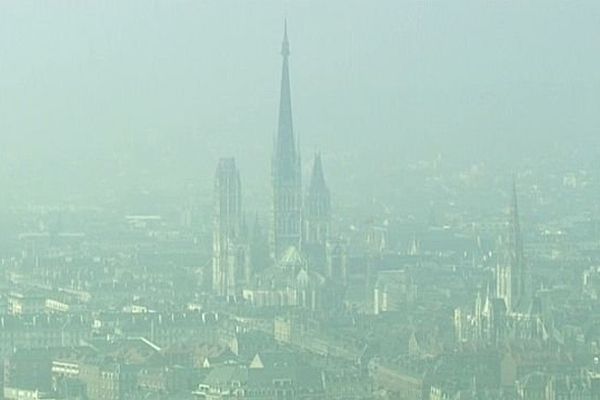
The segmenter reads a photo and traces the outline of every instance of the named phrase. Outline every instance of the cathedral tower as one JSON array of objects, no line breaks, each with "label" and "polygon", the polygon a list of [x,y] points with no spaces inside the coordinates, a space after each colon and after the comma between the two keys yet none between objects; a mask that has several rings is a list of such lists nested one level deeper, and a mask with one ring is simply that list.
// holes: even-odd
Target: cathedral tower
[{"label": "cathedral tower", "polygon": [[513,179],[512,192],[507,240],[503,245],[503,255],[497,266],[496,279],[497,297],[504,299],[508,312],[517,312],[519,308],[522,308],[528,300],[528,273],[524,257],[523,243],[521,234],[517,199],[516,184]]},{"label": "cathedral tower", "polygon": [[318,152],[315,156],[311,179],[304,207],[304,243],[318,243],[324,245],[329,236],[330,227],[331,211],[330,193],[325,181],[321,158],[321,156]]},{"label": "cathedral tower", "polygon": [[307,254],[310,266],[316,266],[321,268],[325,268],[325,251],[330,234],[331,207],[329,190],[325,182],[321,158],[321,155],[317,153],[315,156],[311,180],[308,189],[304,204],[303,213],[303,228],[302,249]]},{"label": "cathedral tower", "polygon": [[286,27],[284,31],[284,35],[281,54],[283,58],[280,95],[278,128],[275,140],[275,146],[272,161],[272,181],[273,195],[271,241],[271,254],[276,262],[290,245],[299,248],[301,237],[301,217],[302,201],[300,152],[293,132],[291,98],[288,57],[290,53]]},{"label": "cathedral tower", "polygon": [[509,244],[511,259],[511,286],[513,302],[522,302],[527,295],[527,272],[524,257],[524,253],[523,244],[520,226],[516,186],[516,182],[513,178],[512,191],[512,202],[510,210]]},{"label": "cathedral tower", "polygon": [[213,292],[220,296],[235,296],[237,287],[246,267],[246,254],[243,244],[243,225],[240,175],[233,158],[224,158],[219,161],[215,177],[214,190],[213,244],[212,283]]}]

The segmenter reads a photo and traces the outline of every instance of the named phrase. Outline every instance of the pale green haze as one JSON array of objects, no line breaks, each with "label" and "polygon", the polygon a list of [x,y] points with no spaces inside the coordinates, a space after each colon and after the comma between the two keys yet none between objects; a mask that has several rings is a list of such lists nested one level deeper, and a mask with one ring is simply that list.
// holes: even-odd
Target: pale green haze
[{"label": "pale green haze", "polygon": [[57,0],[47,1],[1,0],[0,5],[0,180],[3,190],[2,201],[18,201],[20,194],[58,199],[78,192],[118,190],[139,184],[183,190],[190,182],[209,191],[218,156],[236,156],[248,196],[268,197],[270,160],[276,122],[281,63],[280,50],[284,20],[287,16],[291,50],[290,65],[295,129],[300,136],[307,169],[314,150],[321,149],[329,182],[340,193],[345,173],[385,176],[388,170],[418,158],[433,158],[439,154],[465,162],[501,162],[562,147],[598,150],[600,131],[600,1],[370,1],[339,0],[313,1],[241,1]]}]

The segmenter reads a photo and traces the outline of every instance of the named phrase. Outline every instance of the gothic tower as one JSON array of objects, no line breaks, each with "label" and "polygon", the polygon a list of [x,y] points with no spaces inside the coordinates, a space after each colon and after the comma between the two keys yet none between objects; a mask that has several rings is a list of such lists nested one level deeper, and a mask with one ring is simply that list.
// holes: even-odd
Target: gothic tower
[{"label": "gothic tower", "polygon": [[505,243],[502,243],[498,251],[502,252],[502,256],[499,258],[496,269],[496,297],[503,300],[508,311],[512,310],[513,300],[512,278],[513,274],[513,266],[510,248],[507,247]]},{"label": "gothic tower", "polygon": [[515,181],[513,180],[508,232],[507,239],[503,246],[503,255],[497,266],[496,279],[497,297],[503,298],[508,312],[516,312],[520,306],[524,306],[527,300],[528,275],[524,258],[523,243],[520,228],[516,187]]},{"label": "gothic tower", "polygon": [[306,243],[318,243],[324,245],[329,236],[331,213],[330,192],[325,182],[321,159],[321,155],[317,153],[315,156],[311,179],[304,207],[304,236],[303,241]]},{"label": "gothic tower", "polygon": [[527,274],[524,256],[523,244],[520,227],[517,196],[516,183],[513,178],[512,191],[512,202],[510,210],[509,244],[511,259],[511,287],[513,300],[514,304],[524,301],[527,294]]},{"label": "gothic tower", "polygon": [[214,190],[213,246],[212,281],[213,292],[220,296],[234,296],[238,285],[246,267],[246,256],[243,244],[243,225],[240,175],[233,158],[222,158],[218,164],[215,177]]},{"label": "gothic tower", "polygon": [[301,237],[301,217],[302,201],[300,152],[293,132],[291,98],[288,58],[290,53],[287,35],[287,27],[285,27],[281,54],[283,58],[282,69],[279,114],[278,129],[275,139],[272,163],[272,180],[273,196],[271,242],[271,255],[276,262],[289,246],[299,248]]},{"label": "gothic tower", "polygon": [[307,254],[310,266],[316,266],[323,269],[325,265],[325,249],[330,233],[331,207],[329,190],[325,182],[321,159],[321,155],[318,152],[315,156],[311,179],[305,200],[303,210],[303,228],[302,249]]}]

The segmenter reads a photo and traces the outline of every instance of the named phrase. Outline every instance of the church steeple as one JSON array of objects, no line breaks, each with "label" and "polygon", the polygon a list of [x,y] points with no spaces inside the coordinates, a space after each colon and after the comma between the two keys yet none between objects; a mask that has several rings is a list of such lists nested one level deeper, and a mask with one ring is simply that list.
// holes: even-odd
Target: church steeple
[{"label": "church steeple", "polygon": [[304,207],[303,230],[303,249],[309,253],[309,258],[313,264],[322,263],[326,244],[330,235],[331,212],[330,193],[325,181],[321,158],[321,154],[315,154],[311,180],[308,189]]},{"label": "church steeple", "polygon": [[306,213],[308,218],[329,218],[330,210],[330,197],[328,188],[325,181],[320,153],[316,153],[314,160],[311,179],[309,186],[306,204]]},{"label": "church steeple", "polygon": [[287,21],[284,26],[284,34],[281,53],[283,60],[282,65],[278,127],[276,141],[275,158],[280,176],[289,179],[294,179],[297,172],[299,162],[293,128],[289,66],[289,42],[287,32]]},{"label": "church steeple", "polygon": [[309,188],[310,191],[315,190],[320,190],[327,189],[324,176],[321,158],[321,153],[316,153],[315,155],[313,167],[311,180]]},{"label": "church steeple", "polygon": [[291,245],[299,249],[301,236],[301,219],[302,199],[300,157],[293,131],[289,63],[289,44],[286,21],[284,28],[284,33],[281,52],[282,58],[282,65],[278,125],[272,163],[273,201],[273,211],[271,241],[272,256],[276,261]]},{"label": "church steeple", "polygon": [[288,57],[290,53],[289,48],[289,42],[287,32],[287,20],[288,19],[284,20],[284,34],[281,53],[284,58]]},{"label": "church steeple", "polygon": [[511,245],[514,246],[513,250],[514,250],[516,261],[520,263],[523,261],[523,246],[520,228],[519,215],[517,193],[516,180],[513,176],[512,183],[512,202],[510,212],[510,230],[511,238],[510,236]]},{"label": "church steeple", "polygon": [[528,271],[524,258],[523,242],[520,227],[516,182],[513,176],[511,198],[509,215],[507,240],[501,244],[500,252],[501,256],[498,261],[496,282],[497,288],[497,296],[503,299],[508,310],[514,312],[521,311],[529,299]]},{"label": "church steeple", "polygon": [[523,301],[527,291],[527,274],[524,256],[523,242],[520,227],[518,201],[517,195],[516,180],[513,176],[512,183],[512,199],[510,211],[509,244],[512,258],[511,262],[512,272],[513,295],[516,301]]}]

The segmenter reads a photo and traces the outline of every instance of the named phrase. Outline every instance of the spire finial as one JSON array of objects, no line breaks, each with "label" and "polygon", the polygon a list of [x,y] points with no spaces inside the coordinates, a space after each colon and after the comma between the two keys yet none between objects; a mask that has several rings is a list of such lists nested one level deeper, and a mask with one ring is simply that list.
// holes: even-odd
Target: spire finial
[{"label": "spire finial", "polygon": [[290,53],[289,48],[289,44],[287,30],[287,18],[285,18],[284,21],[284,34],[281,53],[283,57],[288,57]]},{"label": "spire finial", "polygon": [[[512,228],[514,230],[513,234],[520,235],[519,228],[519,217],[518,202],[517,193],[516,176],[514,173],[512,176],[512,188],[511,198],[512,196],[510,207],[510,215],[511,219],[510,223],[513,225]],[[514,238],[512,239],[518,240],[518,238]]]},{"label": "spire finial", "polygon": [[517,174],[513,173],[512,178],[512,196],[513,206],[515,209],[516,212],[517,204],[517,196],[516,179],[516,175]]},{"label": "spire finial", "polygon": [[316,151],[314,157],[313,169],[312,173],[311,184],[310,182],[311,187],[321,189],[326,188],[322,164],[320,151]]}]

